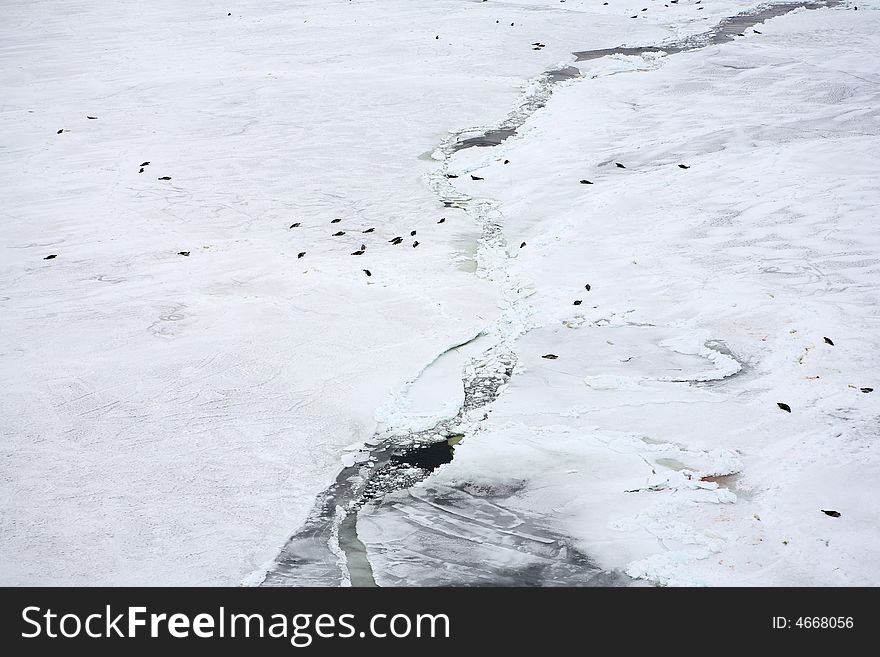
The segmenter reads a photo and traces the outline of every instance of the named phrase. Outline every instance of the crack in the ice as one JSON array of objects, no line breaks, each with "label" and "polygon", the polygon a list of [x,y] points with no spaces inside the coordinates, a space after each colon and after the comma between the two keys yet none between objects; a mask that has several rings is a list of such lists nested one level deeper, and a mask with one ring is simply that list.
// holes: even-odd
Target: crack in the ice
[{"label": "crack in the ice", "polygon": [[[342,470],[335,483],[320,496],[312,513],[302,528],[291,537],[263,579],[262,585],[325,585],[330,582],[355,586],[376,586],[366,549],[357,536],[357,512],[366,502],[383,497],[391,492],[409,488],[428,477],[436,460],[417,460],[419,450],[460,438],[458,428],[470,414],[494,400],[512,373],[515,361],[507,354],[490,349],[480,362],[471,362],[463,378],[464,400],[457,414],[453,417],[442,420],[429,429],[398,435],[374,437],[377,444],[371,449],[365,463],[355,464]],[[461,348],[479,338],[480,334],[473,338],[449,348],[444,353]]]},{"label": "crack in the ice", "polygon": [[800,8],[809,10],[834,7],[842,3],[842,0],[818,0],[801,2],[771,4],[730,17],[725,18],[708,31],[674,41],[662,42],[657,45],[629,47],[621,46],[614,48],[589,50],[574,52],[577,61],[588,61],[612,55],[642,56],[650,52],[662,51],[668,55],[700,49],[707,46],[727,43],[743,33],[747,29],[772,18],[784,15]]},{"label": "crack in the ice", "polygon": [[[837,7],[844,0],[807,0],[799,2],[769,4],[737,15],[725,18],[709,30],[677,40],[642,46],[620,46],[612,48],[577,51],[573,52],[575,62],[590,61],[616,55],[643,57],[650,53],[676,54],[700,49],[710,45],[727,43],[739,36],[745,30],[772,18],[784,15],[801,8],[809,10]],[[449,154],[472,147],[493,147],[516,135],[518,130],[532,114],[546,105],[552,93],[552,86],[556,83],[581,77],[581,71],[575,66],[570,65],[544,72],[532,82],[534,89],[527,92],[517,107],[497,127],[462,130],[457,133],[455,142],[448,148]],[[457,204],[446,207],[459,207]]]},{"label": "crack in the ice", "polygon": [[[465,342],[447,349],[434,360],[485,335],[491,335],[496,343],[479,358],[471,361],[464,379],[464,400],[457,414],[424,431],[411,432],[403,436],[374,436],[376,444],[370,451],[365,464],[356,464],[343,469],[332,486],[319,496],[314,510],[305,524],[287,543],[262,581],[262,585],[325,585],[329,582],[357,585],[376,585],[366,551],[356,534],[357,512],[366,502],[384,497],[394,491],[410,488],[430,475],[431,470],[409,466],[403,454],[408,450],[458,436],[458,427],[468,414],[494,401],[503,386],[513,374],[516,358],[513,342],[532,328],[529,309],[523,307],[522,287],[510,276],[506,263],[510,256],[501,225],[489,217],[497,208],[492,202],[474,199],[458,190],[451,184],[446,166],[442,166],[428,181],[445,207],[460,209],[468,214],[483,231],[477,248],[478,274],[497,283],[507,304],[501,318],[494,326]],[[453,134],[435,151],[444,162],[459,150],[474,147],[492,147],[517,134],[517,130],[539,109],[545,106],[552,93],[554,84],[581,76],[574,65],[563,68],[546,72],[534,80],[517,107],[497,127],[463,130]],[[662,50],[669,54],[693,50],[733,38],[734,30],[741,31],[765,20],[803,7],[809,9],[837,6],[842,0],[821,0],[791,4],[774,4],[758,10],[726,18],[708,32],[658,46],[628,47],[574,52],[577,62],[613,55],[641,55]],[[745,366],[721,342],[705,343],[705,348],[736,362],[740,367],[734,372],[703,383],[714,383],[727,380],[743,371]],[[589,558],[574,551],[575,557],[587,564]],[[339,536],[343,529],[347,535],[344,540]]]}]

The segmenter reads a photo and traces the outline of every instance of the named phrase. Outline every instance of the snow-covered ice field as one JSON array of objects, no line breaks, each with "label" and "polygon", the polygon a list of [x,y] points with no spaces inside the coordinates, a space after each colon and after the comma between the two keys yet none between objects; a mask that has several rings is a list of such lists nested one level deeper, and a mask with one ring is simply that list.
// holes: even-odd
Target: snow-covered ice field
[{"label": "snow-covered ice field", "polygon": [[[100,2],[0,2],[0,496],[0,584],[253,584],[307,517],[317,498],[371,437],[422,430],[456,415],[464,397],[462,371],[481,351],[444,352],[479,335],[480,349],[515,355],[516,365],[496,400],[463,417],[453,459],[416,486],[367,503],[356,526],[378,584],[468,583],[466,561],[478,559],[489,573],[534,567],[522,554],[555,541],[619,581],[677,585],[880,585],[878,352],[880,109],[880,2],[792,12],[744,30],[743,36],[688,52],[575,60],[572,52],[677,41],[760,5],[749,1],[443,0]],[[498,147],[455,150],[454,141],[500,125],[510,113],[522,126]],[[540,73],[573,64],[582,76],[550,87]],[[442,569],[426,545],[443,544]],[[521,541],[491,547],[497,535]]]}]

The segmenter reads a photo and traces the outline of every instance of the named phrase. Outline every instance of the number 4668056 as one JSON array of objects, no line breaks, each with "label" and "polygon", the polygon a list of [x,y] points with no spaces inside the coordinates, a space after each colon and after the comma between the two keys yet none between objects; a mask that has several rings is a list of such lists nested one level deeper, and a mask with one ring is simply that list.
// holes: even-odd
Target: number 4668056
[{"label": "number 4668056", "polygon": [[840,616],[841,617],[799,617],[794,624],[796,627],[804,629],[833,629],[844,628],[849,629],[853,627],[854,623],[853,618]]}]

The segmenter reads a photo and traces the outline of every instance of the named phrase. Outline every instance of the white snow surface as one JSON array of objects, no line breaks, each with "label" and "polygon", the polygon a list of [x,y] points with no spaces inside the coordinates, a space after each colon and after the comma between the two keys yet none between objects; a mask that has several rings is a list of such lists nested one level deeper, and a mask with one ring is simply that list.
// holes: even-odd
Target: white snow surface
[{"label": "white snow surface", "polygon": [[[880,394],[859,391],[876,385],[878,366],[878,89],[880,17],[871,7],[795,12],[725,45],[670,56],[614,57],[580,63],[584,78],[558,86],[550,101],[501,147],[464,150],[444,162],[430,156],[452,131],[489,126],[502,119],[542,70],[572,63],[571,51],[655,43],[703,31],[722,18],[760,4],[725,0],[669,5],[642,1],[466,0],[101,2],[39,0],[4,4],[0,33],[0,479],[0,584],[220,585],[249,582],[307,516],[317,495],[376,430],[417,429],[454,412],[462,391],[453,384],[462,355],[439,355],[483,332],[513,344],[521,364],[487,419],[470,425],[454,459],[425,483],[522,481],[510,504],[540,515],[602,565],[657,584],[880,584],[877,432]],[[462,175],[453,183],[490,206],[509,243],[509,258],[479,246],[475,216],[442,206],[429,183],[442,167]]]}]

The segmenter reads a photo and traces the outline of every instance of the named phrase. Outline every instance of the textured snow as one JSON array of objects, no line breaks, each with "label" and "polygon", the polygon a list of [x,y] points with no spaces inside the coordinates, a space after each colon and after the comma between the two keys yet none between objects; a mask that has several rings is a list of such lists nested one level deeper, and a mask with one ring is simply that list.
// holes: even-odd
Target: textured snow
[{"label": "textured snow", "polygon": [[[609,46],[628,19],[619,11],[572,20],[573,10],[465,2],[215,2],[37,2],[5,3],[0,31],[0,172],[2,196],[0,403],[3,463],[2,576],[4,583],[69,584],[226,584],[236,582],[273,556],[341,466],[342,448],[373,433],[376,409],[448,347],[472,337],[494,318],[495,288],[449,263],[459,259],[474,230],[461,215],[436,228],[442,208],[421,178],[436,165],[427,155],[454,129],[486,123],[516,99],[524,82],[568,55],[570,45],[593,33]],[[418,230],[420,247],[387,245],[388,238]],[[528,46],[534,35],[554,35],[555,42],[539,53]],[[663,31],[646,24],[625,30],[651,38]],[[349,256],[365,242],[365,256]]]},{"label": "textured snow", "polygon": [[[0,455],[0,582],[7,584],[252,584],[342,467],[365,458],[364,442],[378,431],[417,430],[453,414],[462,397],[458,372],[474,351],[449,349],[477,337],[514,348],[520,361],[500,400],[467,424],[455,457],[412,493],[416,515],[425,509],[424,489],[459,491],[465,483],[509,492],[486,513],[520,520],[532,533],[505,535],[504,559],[531,564],[517,549],[565,537],[596,566],[658,584],[879,584],[876,490],[878,397],[858,389],[877,385],[878,153],[878,2],[859,3],[859,10],[802,11],[767,22],[758,34],[690,53],[606,58],[579,63],[583,78],[557,86],[552,98],[500,147],[449,152],[437,147],[454,131],[490,128],[541,86],[533,81],[542,71],[571,64],[574,50],[653,44],[695,33],[758,2],[648,3],[576,0],[303,2],[34,2],[4,5],[0,37],[0,240]],[[360,520],[378,582],[419,582],[415,562],[394,556],[400,524],[373,508]],[[477,200],[474,213],[441,206],[433,182],[440,166],[460,175],[454,186]],[[479,243],[481,216],[500,224],[508,245]],[[465,543],[486,529],[469,521],[458,527]]]}]

